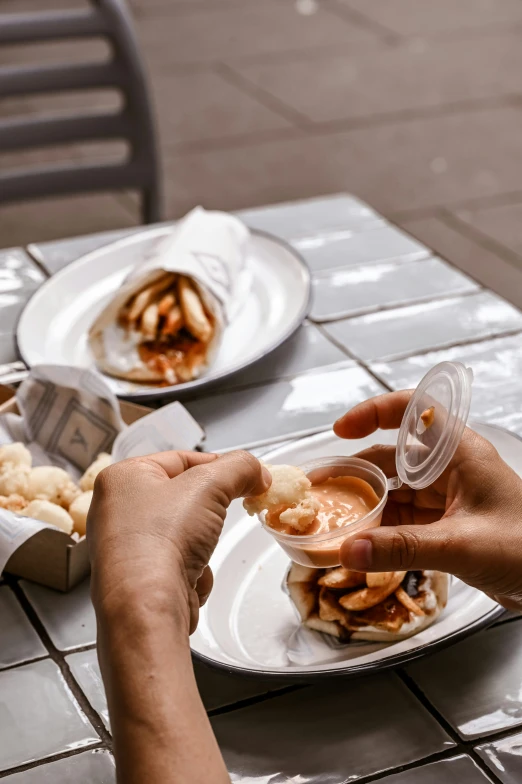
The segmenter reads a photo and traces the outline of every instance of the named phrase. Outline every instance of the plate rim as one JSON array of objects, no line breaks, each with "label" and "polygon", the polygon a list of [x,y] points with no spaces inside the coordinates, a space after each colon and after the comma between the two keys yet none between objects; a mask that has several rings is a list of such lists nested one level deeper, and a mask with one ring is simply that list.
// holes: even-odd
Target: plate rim
[{"label": "plate rim", "polygon": [[[147,388],[126,393],[115,392],[116,397],[128,400],[144,401],[188,396],[194,390],[198,395],[200,390],[210,387],[258,362],[279,348],[290,339],[306,319],[310,309],[312,297],[312,277],[310,269],[301,253],[286,241],[266,231],[255,229],[249,229],[251,236],[267,239],[275,245],[279,246],[292,256],[300,269],[305,287],[304,296],[298,314],[279,338],[246,362],[243,362],[212,376],[203,376],[192,381],[168,387]],[[18,356],[30,370],[32,366],[24,355],[20,346],[19,335],[20,325],[34,298],[42,292],[46,287],[79,264],[88,262],[91,257],[95,258],[105,251],[134,244],[137,238],[147,235],[160,235],[167,232],[170,226],[158,226],[131,233],[129,236],[117,239],[101,247],[83,254],[54,274],[50,275],[33,293],[23,307],[17,319],[14,332],[15,348]],[[103,377],[107,376],[94,367],[93,369]]]},{"label": "plate rim", "polygon": [[440,639],[411,650],[374,662],[331,669],[321,670],[291,671],[256,669],[244,667],[230,663],[225,663],[211,658],[191,648],[192,656],[207,666],[232,674],[247,678],[257,678],[270,679],[296,683],[309,682],[325,678],[340,677],[348,678],[361,676],[383,670],[396,668],[412,661],[434,653],[471,635],[491,625],[507,611],[498,604],[481,617],[462,628]]},{"label": "plate rim", "polygon": [[[379,671],[396,668],[415,660],[431,655],[484,629],[491,626],[507,611],[499,604],[497,604],[477,619],[441,638],[404,652],[387,657],[381,660],[362,664],[348,664],[344,667],[317,670],[312,667],[306,670],[286,672],[282,670],[243,667],[237,664],[223,662],[212,658],[194,649],[191,642],[191,652],[193,657],[209,667],[248,679],[262,678],[289,683],[308,683],[334,677],[345,678],[359,677]],[[468,420],[468,426],[485,425],[507,434],[522,442],[522,437],[499,425],[492,424],[473,417]],[[318,433],[295,439],[295,441],[306,441],[326,436],[329,430],[325,430]],[[281,446],[274,443],[272,449],[263,454],[263,460],[280,450]]]}]

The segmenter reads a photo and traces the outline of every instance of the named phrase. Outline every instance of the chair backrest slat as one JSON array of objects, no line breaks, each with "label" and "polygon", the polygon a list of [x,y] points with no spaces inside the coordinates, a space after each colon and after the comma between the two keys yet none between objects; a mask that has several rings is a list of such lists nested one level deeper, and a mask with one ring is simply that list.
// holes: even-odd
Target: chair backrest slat
[{"label": "chair backrest slat", "polygon": [[91,37],[109,34],[110,28],[105,17],[96,9],[86,9],[86,10],[37,13],[0,15],[0,45],[27,44],[48,41],[84,37]]},{"label": "chair backrest slat", "polygon": [[25,171],[13,173],[0,173],[0,191],[11,201],[17,201],[21,199],[35,199],[48,195],[51,184],[53,195],[59,196],[71,193],[88,192],[101,192],[111,189],[131,189],[137,187],[142,179],[143,175],[142,167],[137,162],[124,165],[114,164],[106,164],[94,166],[77,165],[57,166],[51,166],[37,170]]},{"label": "chair backrest slat", "polygon": [[112,87],[124,88],[128,85],[129,79],[128,75],[118,62],[111,63],[64,65],[51,65],[38,68],[34,67],[12,68],[0,68],[0,97],[8,97],[43,93]]},{"label": "chair backrest slat", "polygon": [[36,120],[0,121],[0,150],[9,151],[22,149],[71,143],[81,141],[119,138],[124,139],[133,139],[129,127],[129,120],[124,111],[110,115],[105,113],[91,114],[83,117],[41,118]]}]

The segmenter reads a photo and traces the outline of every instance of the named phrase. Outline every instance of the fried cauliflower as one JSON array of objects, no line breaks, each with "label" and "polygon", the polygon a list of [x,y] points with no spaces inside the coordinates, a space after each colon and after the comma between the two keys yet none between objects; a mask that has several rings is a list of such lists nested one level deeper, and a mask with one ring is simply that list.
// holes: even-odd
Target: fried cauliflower
[{"label": "fried cauliflower", "polygon": [[100,453],[96,459],[87,469],[81,478],[79,483],[82,491],[86,491],[93,490],[96,477],[102,470],[110,465],[112,461],[111,456],[106,453]]},{"label": "fried cauliflower", "polygon": [[22,516],[30,517],[49,524],[61,529],[66,533],[70,535],[73,530],[73,520],[67,511],[60,506],[47,500],[36,499],[30,502],[26,508],[18,513]]},{"label": "fried cauliflower", "polygon": [[80,495],[80,491],[66,471],[56,466],[42,466],[31,469],[29,475],[27,493],[20,493],[30,500],[46,500],[63,507],[67,509],[76,497]]},{"label": "fried cauliflower", "polygon": [[86,532],[87,517],[92,499],[93,491],[89,490],[80,494],[72,503],[69,509],[69,513],[73,520],[74,524],[74,529],[80,536],[84,536]]},{"label": "fried cauliflower", "polygon": [[246,498],[243,505],[249,515],[261,514],[264,510],[269,512],[278,507],[283,507],[279,514],[279,521],[301,532],[306,530],[314,519],[320,507],[320,503],[310,493],[311,483],[303,471],[298,467],[286,465],[265,465],[272,477],[272,483],[269,489],[264,493],[254,497]]}]

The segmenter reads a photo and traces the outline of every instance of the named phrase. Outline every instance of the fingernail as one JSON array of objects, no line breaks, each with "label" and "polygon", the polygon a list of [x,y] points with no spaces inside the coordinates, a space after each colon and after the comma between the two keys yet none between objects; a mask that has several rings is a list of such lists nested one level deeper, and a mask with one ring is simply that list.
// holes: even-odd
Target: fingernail
[{"label": "fingernail", "polygon": [[272,482],[272,476],[270,472],[266,467],[262,467],[262,475],[264,483],[267,487],[267,488],[271,486]]},{"label": "fingernail", "polygon": [[356,571],[364,572],[370,570],[372,566],[372,551],[373,549],[371,541],[367,539],[358,539],[353,542],[348,551],[348,567]]}]

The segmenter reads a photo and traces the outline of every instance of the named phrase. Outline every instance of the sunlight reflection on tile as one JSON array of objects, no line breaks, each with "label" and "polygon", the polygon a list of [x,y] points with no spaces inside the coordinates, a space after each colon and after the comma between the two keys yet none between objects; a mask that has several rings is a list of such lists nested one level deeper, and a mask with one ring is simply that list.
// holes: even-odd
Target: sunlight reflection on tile
[{"label": "sunlight reflection on tile", "polygon": [[349,366],[325,371],[315,371],[301,375],[291,380],[233,392],[213,395],[187,404],[189,411],[206,431],[205,451],[226,450],[241,446],[259,446],[270,441],[283,440],[329,428],[338,417],[353,405],[382,391],[382,387],[362,368],[349,362]]}]

